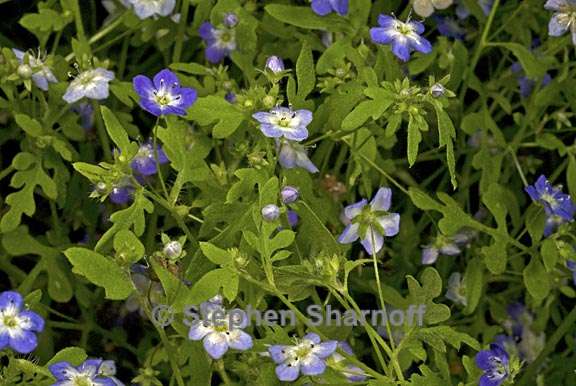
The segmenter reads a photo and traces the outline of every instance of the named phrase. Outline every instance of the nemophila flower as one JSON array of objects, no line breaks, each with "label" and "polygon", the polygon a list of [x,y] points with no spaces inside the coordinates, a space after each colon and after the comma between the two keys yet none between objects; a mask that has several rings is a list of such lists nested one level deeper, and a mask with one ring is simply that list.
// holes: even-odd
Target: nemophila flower
[{"label": "nemophila flower", "polygon": [[131,162],[131,168],[137,173],[143,176],[150,176],[156,174],[158,171],[158,164],[162,165],[169,161],[165,153],[160,145],[157,145],[157,152],[158,162],[156,161],[154,148],[152,143],[145,143],[140,146],[137,153]]},{"label": "nemophila flower", "polygon": [[455,39],[459,40],[463,40],[466,35],[466,29],[462,26],[459,23],[456,19],[449,17],[434,15],[433,19],[436,23],[437,28],[439,33],[444,36]]},{"label": "nemophila flower", "polygon": [[292,210],[288,210],[287,213],[288,222],[291,228],[295,228],[297,225],[299,221],[299,217],[296,211]]},{"label": "nemophila flower", "polygon": [[34,312],[24,309],[24,302],[23,298],[18,292],[12,291],[0,292],[0,351],[7,347],[21,354],[28,354],[37,348],[37,338],[36,334],[43,331],[44,327],[44,319]]},{"label": "nemophila flower", "polygon": [[88,359],[83,363],[76,367],[65,361],[53,364],[48,367],[51,372],[57,381],[53,386],[114,386],[123,385],[107,375],[111,370],[110,362],[108,360],[102,368],[104,361],[101,359]]},{"label": "nemophila flower", "polygon": [[74,103],[85,97],[90,99],[101,100],[108,98],[109,94],[109,82],[115,78],[114,73],[111,71],[101,68],[97,68],[80,72],[73,81],[69,85],[63,99],[70,104]]},{"label": "nemophila flower", "polygon": [[[365,372],[360,368],[348,362],[348,360],[342,355],[335,351],[327,360],[328,365],[341,373],[346,377],[349,382],[361,382],[366,380],[367,376]],[[342,341],[338,343],[337,348],[340,349],[350,356],[354,355],[353,350],[347,342]]]},{"label": "nemophila flower", "polygon": [[273,72],[272,73],[276,74],[285,70],[284,62],[283,62],[282,58],[281,58],[277,56],[271,56],[267,58],[266,63],[266,68]]},{"label": "nemophila flower", "polygon": [[116,386],[124,386],[124,384],[115,377],[117,371],[116,368],[115,362],[111,360],[104,360],[101,364],[99,369],[99,373],[104,377],[108,377],[114,382]]},{"label": "nemophila flower", "polygon": [[42,56],[40,52],[35,56],[17,49],[12,49],[13,52],[21,66],[29,66],[31,77],[37,87],[44,91],[48,91],[49,83],[55,83],[58,81],[49,67],[45,64],[46,58]]},{"label": "nemophila flower", "polygon": [[194,320],[190,327],[188,338],[194,341],[202,340],[204,348],[213,359],[220,359],[230,348],[242,351],[250,349],[253,345],[252,337],[242,330],[248,325],[248,317],[244,311],[237,309],[231,311],[227,314],[219,302],[212,301],[202,303],[201,308],[203,320]]},{"label": "nemophila flower", "polygon": [[569,260],[566,262],[566,266],[572,273],[573,283],[576,287],[576,260]]},{"label": "nemophila flower", "polygon": [[80,123],[81,127],[85,130],[91,130],[94,126],[94,110],[93,105],[89,103],[84,102],[76,105],[71,108],[71,110],[79,115],[80,119]]},{"label": "nemophila flower", "polygon": [[143,75],[134,76],[133,83],[134,89],[140,97],[140,105],[143,109],[156,116],[173,115],[185,116],[189,107],[193,105],[197,98],[197,93],[195,89],[191,88],[181,87],[178,77],[171,70],[165,69],[155,75],[153,80]]},{"label": "nemophila flower", "polygon": [[269,205],[264,206],[261,210],[262,217],[267,221],[274,221],[278,219],[280,215],[280,210],[278,206],[273,204],[269,204]]},{"label": "nemophila flower", "polygon": [[576,207],[571,198],[568,194],[564,194],[559,187],[553,187],[544,175],[542,175],[537,179],[536,183],[525,188],[525,190],[533,200],[542,204],[545,208],[546,214],[551,215],[558,216],[567,221],[572,221],[576,212]]},{"label": "nemophila flower", "polygon": [[265,136],[272,138],[278,138],[283,137],[289,140],[298,141],[302,141],[308,137],[307,125],[312,121],[313,115],[311,111],[303,109],[294,111],[290,108],[277,106],[269,111],[271,112],[257,112],[251,116],[260,123],[260,129]]},{"label": "nemophila flower", "polygon": [[237,46],[235,32],[234,28],[229,28],[225,27],[221,28],[217,28],[209,22],[204,22],[199,29],[199,34],[205,43],[206,45],[205,55],[207,60],[211,63],[219,63],[227,56],[236,49]]},{"label": "nemophila flower", "polygon": [[281,199],[284,204],[289,204],[293,203],[297,201],[299,197],[299,190],[295,187],[291,186],[287,186],[283,187],[280,193]]},{"label": "nemophila flower", "polygon": [[331,341],[321,342],[320,337],[314,333],[309,333],[300,340],[297,340],[295,345],[273,345],[268,348],[269,353],[274,362],[278,365],[275,370],[277,376],[280,381],[291,382],[296,380],[300,374],[304,375],[313,376],[322,374],[326,369],[326,359],[336,350],[338,341]]},{"label": "nemophila flower", "polygon": [[239,20],[238,16],[234,13],[233,12],[229,12],[225,14],[223,20],[223,24],[227,27],[232,28],[236,26],[238,24]]},{"label": "nemophila flower", "polygon": [[348,13],[349,1],[347,0],[312,0],[311,5],[312,9],[317,15],[324,16],[330,13],[335,12],[342,16],[346,15]]},{"label": "nemophila flower", "polygon": [[392,51],[396,57],[403,61],[408,61],[410,57],[411,52],[415,50],[426,54],[432,52],[432,46],[428,40],[420,36],[424,31],[424,25],[420,22],[408,20],[403,22],[393,17],[381,14],[378,18],[378,23],[381,27],[375,27],[370,29],[370,35],[373,42],[380,44],[391,45]]},{"label": "nemophila flower", "polygon": [[428,245],[423,248],[421,258],[422,264],[427,265],[435,263],[439,255],[455,256],[461,253],[460,245],[465,244],[467,237],[462,234],[457,234],[449,238],[448,236],[438,235],[433,243]]},{"label": "nemophila flower", "polygon": [[[512,72],[515,74],[519,85],[521,97],[525,98],[529,97],[533,90],[536,84],[536,81],[527,77],[520,63],[515,61],[511,67]],[[541,83],[541,87],[548,85],[552,80],[551,76],[547,72],[543,78]]]},{"label": "nemophila flower", "polygon": [[384,240],[384,236],[395,236],[399,231],[400,215],[397,213],[388,213],[391,205],[392,190],[389,188],[380,188],[370,203],[365,199],[348,206],[344,210],[344,217],[349,222],[343,232],[338,239],[339,242],[345,244],[352,243],[361,238],[361,243],[365,250],[370,254],[374,254],[379,252],[383,246]]},{"label": "nemophila flower", "polygon": [[453,272],[450,276],[448,280],[447,292],[445,296],[455,304],[459,304],[465,306],[467,305],[467,299],[465,293],[466,288],[464,283],[460,272]]},{"label": "nemophila flower", "polygon": [[176,4],[176,0],[127,0],[132,6],[136,15],[141,19],[145,19],[154,16],[166,16],[170,15],[173,11]]},{"label": "nemophila flower", "polygon": [[542,332],[537,333],[533,331],[532,326],[534,318],[531,312],[521,303],[512,303],[507,308],[507,312],[509,316],[503,323],[508,335],[499,334],[494,340],[499,344],[510,354],[528,362],[532,362],[539,354],[544,347],[545,339],[545,334]]},{"label": "nemophila flower", "polygon": [[290,169],[298,167],[303,168],[312,173],[317,173],[319,170],[312,162],[308,156],[308,153],[305,146],[293,141],[283,140],[276,140],[277,148],[279,152],[278,161],[283,168]]},{"label": "nemophila flower", "polygon": [[112,188],[109,194],[110,199],[114,204],[123,205],[128,203],[133,200],[134,187],[131,185],[121,183],[117,185]]},{"label": "nemophila flower", "polygon": [[564,34],[570,29],[573,44],[576,45],[576,0],[549,0],[545,3],[544,8],[554,12],[554,13],[548,24],[548,31],[550,36],[558,37]]},{"label": "nemophila flower", "polygon": [[442,10],[448,8],[453,2],[453,0],[413,0],[412,4],[414,12],[420,16],[424,17],[428,17],[433,14],[435,10]]},{"label": "nemophila flower", "polygon": [[498,386],[502,384],[510,374],[509,361],[509,354],[504,349],[504,348],[497,344],[491,344],[489,350],[483,350],[478,353],[476,357],[476,364],[485,373],[481,376],[479,386]]}]

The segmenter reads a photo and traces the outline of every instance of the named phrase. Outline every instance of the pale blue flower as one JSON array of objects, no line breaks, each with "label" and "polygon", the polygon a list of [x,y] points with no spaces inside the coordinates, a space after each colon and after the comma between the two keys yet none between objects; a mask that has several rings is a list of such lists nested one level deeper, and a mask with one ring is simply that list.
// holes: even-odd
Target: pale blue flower
[{"label": "pale blue flower", "polygon": [[432,52],[432,44],[420,35],[424,32],[424,25],[418,21],[410,21],[402,22],[394,17],[381,14],[378,18],[379,27],[370,28],[370,35],[373,42],[380,44],[391,45],[393,54],[403,61],[408,61],[410,57],[411,52],[415,50],[426,54]]},{"label": "pale blue flower", "polygon": [[58,81],[49,67],[45,64],[45,60],[40,53],[36,56],[29,54],[17,49],[12,49],[12,50],[20,64],[25,64],[29,65],[32,71],[32,79],[37,87],[44,91],[48,91],[48,87],[49,83],[55,83]]},{"label": "pale blue flower", "polygon": [[313,115],[311,111],[303,109],[294,111],[290,108],[282,107],[276,107],[267,112],[257,112],[251,116],[260,123],[260,129],[265,136],[273,138],[278,138],[283,137],[289,140],[296,141],[302,141],[308,137],[307,125],[312,121]]},{"label": "pale blue flower", "polygon": [[576,44],[576,0],[548,0],[545,4],[543,8],[555,12],[549,22],[548,27],[549,35],[554,37],[561,36],[569,30],[572,36],[572,41],[575,46]]},{"label": "pale blue flower", "polygon": [[290,169],[298,167],[303,168],[312,173],[317,173],[319,170],[312,162],[308,156],[306,148],[302,145],[296,142],[284,140],[278,140],[276,142],[279,153],[278,161],[283,168]]},{"label": "pale blue flower", "polygon": [[176,4],[176,0],[127,0],[133,6],[134,12],[140,19],[145,19],[154,16],[166,16],[170,15],[173,11]]},{"label": "pale blue flower", "polygon": [[35,350],[37,346],[37,338],[36,334],[43,331],[44,327],[44,322],[43,318],[34,312],[25,309],[24,304],[24,300],[20,293],[13,291],[0,292],[0,351],[7,347],[9,347],[18,353],[23,354],[27,354]]},{"label": "pale blue flower", "polygon": [[69,85],[63,99],[70,104],[74,103],[85,97],[90,99],[101,100],[108,98],[109,94],[109,83],[115,77],[113,72],[102,68],[96,68],[79,73],[74,80]]}]

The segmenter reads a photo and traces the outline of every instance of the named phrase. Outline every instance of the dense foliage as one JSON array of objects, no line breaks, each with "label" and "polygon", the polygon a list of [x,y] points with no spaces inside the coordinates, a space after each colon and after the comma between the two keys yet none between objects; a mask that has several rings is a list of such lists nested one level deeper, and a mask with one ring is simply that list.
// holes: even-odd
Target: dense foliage
[{"label": "dense foliage", "polygon": [[576,147],[573,111],[576,107],[576,1],[572,0],[86,0],[0,1],[0,145],[0,205],[0,385],[85,386],[342,384],[439,386],[454,385],[576,385]]}]

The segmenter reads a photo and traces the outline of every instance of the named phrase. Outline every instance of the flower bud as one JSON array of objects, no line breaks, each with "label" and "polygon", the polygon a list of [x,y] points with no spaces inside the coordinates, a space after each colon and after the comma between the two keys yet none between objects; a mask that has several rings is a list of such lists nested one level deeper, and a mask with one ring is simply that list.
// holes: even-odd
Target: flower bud
[{"label": "flower bud", "polygon": [[282,58],[281,58],[277,56],[270,56],[266,61],[266,68],[273,72],[275,74],[285,70],[285,67]]},{"label": "flower bud", "polygon": [[273,204],[269,204],[262,208],[261,213],[263,217],[266,221],[274,221],[278,219],[280,215],[280,210],[278,206]]},{"label": "flower bud", "polygon": [[229,12],[230,13],[226,13],[224,17],[224,25],[230,28],[231,28],[235,27],[238,23],[239,20],[237,15],[235,13]]},{"label": "flower bud", "polygon": [[19,77],[23,79],[30,79],[33,73],[32,68],[27,64],[22,64],[18,66],[17,71]]},{"label": "flower bud", "polygon": [[270,109],[276,105],[276,99],[274,96],[268,95],[263,98],[263,104],[265,107]]},{"label": "flower bud", "polygon": [[107,190],[107,185],[105,182],[101,181],[95,185],[95,191],[100,194],[104,194]]},{"label": "flower bud", "polygon": [[299,190],[296,188],[292,186],[285,186],[281,191],[280,196],[281,194],[281,199],[284,204],[289,204],[293,203],[297,201],[299,197]]},{"label": "flower bud", "polygon": [[437,98],[442,96],[444,95],[446,90],[444,86],[438,83],[435,83],[430,89],[430,91],[433,97]]},{"label": "flower bud", "polygon": [[297,213],[296,212],[292,210],[288,210],[287,214],[288,222],[291,228],[292,228],[296,227],[299,221],[299,217]]},{"label": "flower bud", "polygon": [[167,258],[172,259],[176,259],[181,256],[182,252],[182,245],[177,241],[170,241],[164,245],[163,252],[163,253]]}]

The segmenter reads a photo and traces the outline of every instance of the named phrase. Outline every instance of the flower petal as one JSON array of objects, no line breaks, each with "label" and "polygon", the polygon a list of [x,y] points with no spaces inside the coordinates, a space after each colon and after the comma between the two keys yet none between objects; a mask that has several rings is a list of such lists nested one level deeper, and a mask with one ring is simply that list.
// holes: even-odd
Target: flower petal
[{"label": "flower petal", "polygon": [[391,205],[392,190],[389,188],[380,188],[370,203],[372,211],[388,211]]},{"label": "flower petal", "polygon": [[231,348],[243,351],[250,349],[253,345],[253,341],[251,336],[245,332],[241,330],[237,329],[229,332],[231,333],[228,335],[228,344]]},{"label": "flower petal", "polygon": [[301,371],[303,375],[308,375],[313,376],[323,374],[326,369],[326,362],[315,355],[309,355],[301,361]]},{"label": "flower petal", "polygon": [[221,333],[212,332],[204,338],[203,343],[205,349],[210,356],[214,359],[220,359],[228,350],[229,346],[225,334]]},{"label": "flower petal", "polygon": [[376,231],[374,229],[371,225],[367,230],[366,237],[362,239],[361,243],[367,253],[371,255],[375,254],[379,252],[383,246],[384,239],[382,235]]},{"label": "flower petal", "polygon": [[21,294],[17,292],[13,291],[6,291],[1,293],[0,294],[0,310],[6,309],[8,307],[14,307],[19,310],[23,307],[23,298]]},{"label": "flower petal", "polygon": [[358,223],[354,223],[346,226],[346,227],[338,239],[338,242],[343,244],[347,244],[355,242],[359,237],[358,231],[359,229],[359,225]]},{"label": "flower petal", "polygon": [[34,332],[28,331],[22,331],[21,333],[15,336],[11,336],[9,344],[16,352],[23,354],[27,354],[33,351],[37,346],[37,338]]},{"label": "flower petal", "polygon": [[300,370],[300,365],[292,366],[289,364],[284,363],[276,367],[275,372],[277,376],[280,381],[289,382],[295,381],[298,377]]}]

